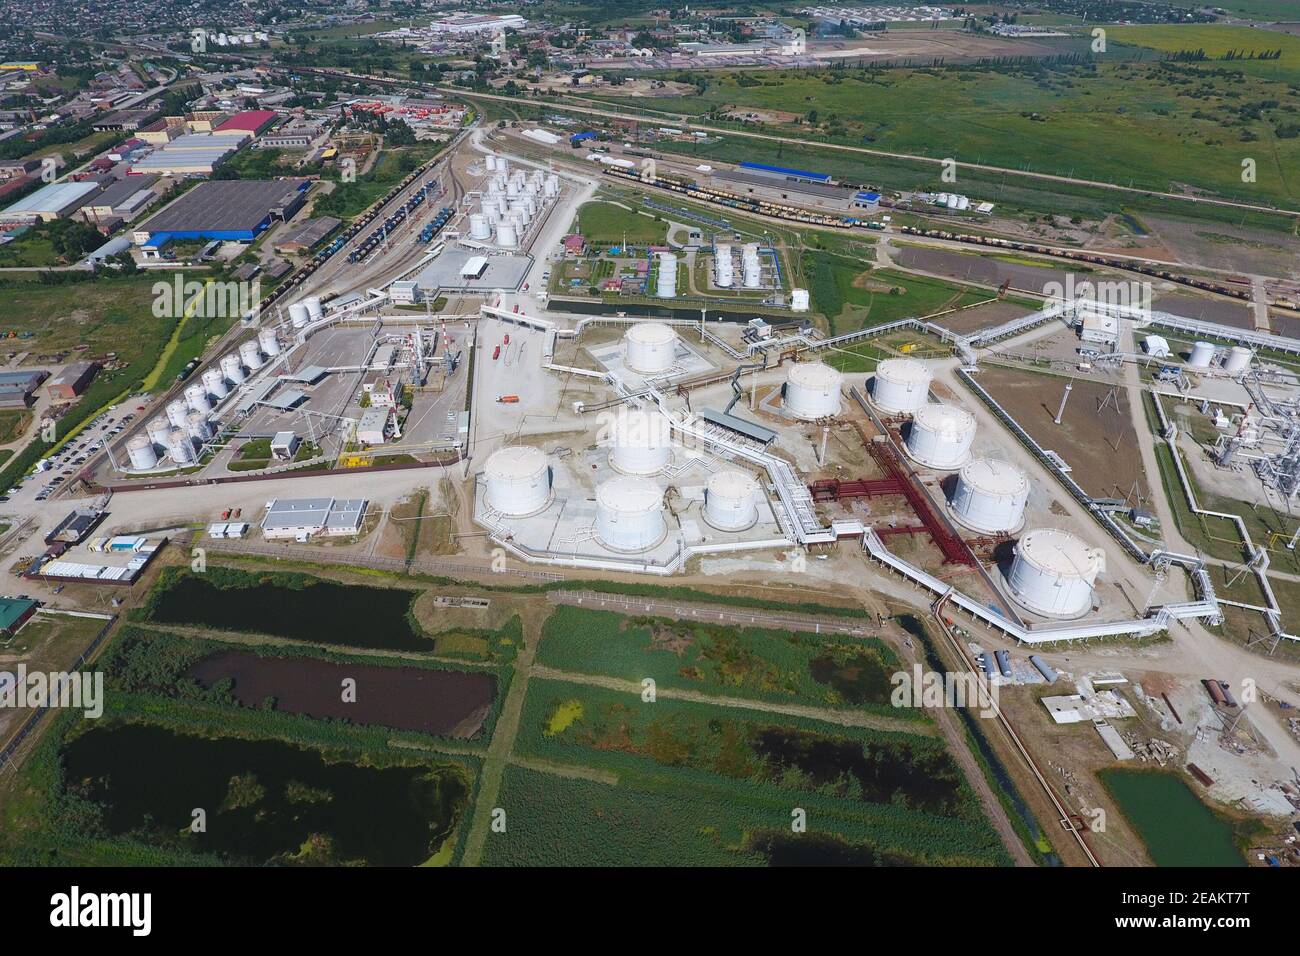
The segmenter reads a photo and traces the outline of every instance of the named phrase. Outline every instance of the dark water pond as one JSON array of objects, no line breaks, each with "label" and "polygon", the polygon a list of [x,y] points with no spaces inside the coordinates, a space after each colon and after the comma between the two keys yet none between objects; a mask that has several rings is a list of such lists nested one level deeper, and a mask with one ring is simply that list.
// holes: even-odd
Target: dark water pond
[{"label": "dark water pond", "polygon": [[[244,705],[254,707],[273,697],[277,710],[317,717],[345,718],[354,723],[420,731],[435,735],[468,738],[480,731],[497,694],[496,677],[489,673],[340,663],[302,658],[263,657],[250,652],[228,651],[208,656],[187,671],[207,689],[224,680],[232,680],[231,694]],[[354,700],[344,701],[343,680],[355,680]]]},{"label": "dark water pond", "polygon": [[433,641],[417,632],[407,615],[416,595],[408,590],[347,585],[322,580],[298,589],[271,583],[245,587],[217,587],[199,575],[186,575],[163,593],[151,613],[156,622],[203,626],[243,632],[253,631],[317,644],[393,650],[431,650]]},{"label": "dark water pond", "polygon": [[[104,825],[111,834],[133,833],[147,843],[215,854],[233,863],[289,862],[291,854],[316,863],[360,862],[371,865],[408,866],[426,861],[449,836],[467,802],[469,783],[458,769],[378,768],[327,762],[319,752],[279,742],[229,738],[205,739],[142,723],[95,728],[67,743],[62,753],[66,785],[102,808]],[[190,833],[195,808],[206,811],[206,833]]]}]

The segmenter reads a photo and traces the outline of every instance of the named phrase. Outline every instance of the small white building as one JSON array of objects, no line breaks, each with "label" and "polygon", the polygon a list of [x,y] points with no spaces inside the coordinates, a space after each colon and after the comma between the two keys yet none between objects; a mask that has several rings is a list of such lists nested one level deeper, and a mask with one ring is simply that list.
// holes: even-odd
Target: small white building
[{"label": "small white building", "polygon": [[359,533],[368,505],[368,499],[305,498],[300,499],[274,499],[268,502],[266,515],[262,518],[261,527],[265,538],[273,540],[280,539],[306,540],[313,535],[342,536]]},{"label": "small white building", "polygon": [[1155,358],[1168,358],[1172,353],[1168,342],[1164,337],[1157,335],[1147,335],[1143,341],[1143,346],[1148,355]]},{"label": "small white building", "polygon": [[419,284],[415,281],[408,280],[393,282],[388,288],[390,302],[396,305],[408,305],[417,303],[419,299]]},{"label": "small white building", "polygon": [[292,460],[302,442],[293,431],[276,432],[271,441],[270,449],[274,458],[284,461]]},{"label": "small white building", "polygon": [[390,405],[368,407],[363,413],[357,426],[356,439],[359,443],[366,445],[383,445],[392,438],[401,435],[398,431],[395,410]]},{"label": "small white building", "polygon": [[1119,320],[1113,315],[1091,311],[1087,311],[1082,314],[1079,324],[1079,333],[1081,341],[1109,345],[1117,345],[1119,332]]}]

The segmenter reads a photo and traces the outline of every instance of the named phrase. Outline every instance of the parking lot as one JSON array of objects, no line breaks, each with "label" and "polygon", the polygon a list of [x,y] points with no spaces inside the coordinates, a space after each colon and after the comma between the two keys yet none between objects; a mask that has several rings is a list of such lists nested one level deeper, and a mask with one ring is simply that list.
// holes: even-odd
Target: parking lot
[{"label": "parking lot", "polygon": [[80,474],[96,455],[102,451],[106,442],[117,438],[142,413],[147,396],[135,395],[111,407],[90,421],[73,437],[64,442],[55,453],[37,463],[37,470],[25,477],[5,496],[0,496],[0,502],[33,500],[41,502],[54,495]]}]

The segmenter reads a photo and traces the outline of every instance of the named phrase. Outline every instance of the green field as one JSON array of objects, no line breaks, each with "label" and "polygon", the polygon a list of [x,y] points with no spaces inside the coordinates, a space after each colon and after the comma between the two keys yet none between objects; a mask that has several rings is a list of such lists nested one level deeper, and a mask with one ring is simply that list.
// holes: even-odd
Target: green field
[{"label": "green field", "polygon": [[663,618],[628,617],[614,612],[560,605],[545,622],[537,660],[542,664],[570,672],[611,676],[637,682],[649,677],[661,685],[735,697],[806,703],[827,707],[862,709],[905,719],[919,719],[924,715],[913,709],[900,710],[889,705],[890,675],[899,666],[895,654],[880,640],[727,626]]},{"label": "green field", "polygon": [[[736,108],[780,111],[775,120],[745,128],[890,151],[1165,190],[1187,182],[1231,196],[1295,206],[1300,189],[1292,171],[1300,167],[1300,138],[1288,132],[1297,116],[1285,107],[1296,98],[1286,84],[1300,78],[1300,38],[1258,31],[1169,26],[1113,28],[1112,39],[1129,43],[1124,56],[1145,59],[1051,67],[873,69],[695,74],[708,82],[704,95],[650,100],[604,97],[601,101],[628,108],[678,112],[715,126],[733,123],[724,112]],[[1161,64],[1164,53],[1183,48],[1284,48],[1282,60]],[[853,181],[907,189],[903,168],[880,158],[861,157]],[[795,166],[808,147],[754,145],[766,155],[751,155],[751,140],[744,140],[744,158]],[[661,148],[735,162],[738,144],[725,141],[714,148],[663,143]],[[1243,142],[1257,144],[1258,182],[1248,187],[1240,179]],[[973,194],[994,199],[983,186],[985,179],[959,169],[958,180]],[[919,169],[913,185],[942,189],[937,167]],[[1217,68],[1246,72],[1241,78],[1205,74]]]},{"label": "green field", "polygon": [[[540,761],[576,781],[509,770],[501,803],[517,825],[488,838],[486,861],[534,865],[564,862],[635,865],[647,860],[671,860],[679,865],[718,863],[832,862],[848,856],[864,863],[881,861],[956,864],[1005,864],[1007,856],[940,741],[913,735],[868,731],[757,711],[676,701],[641,702],[638,696],[557,681],[532,679],[514,752],[518,761]],[[792,834],[792,811],[796,807],[807,812],[807,833]],[[645,850],[651,840],[664,845]]]},{"label": "green field", "polygon": [[572,229],[585,237],[591,246],[599,248],[620,246],[625,242],[630,245],[663,244],[666,238],[667,225],[653,216],[639,213],[610,202],[593,200],[582,205],[576,215]]},{"label": "green field", "polygon": [[[1118,26],[1107,28],[1109,36],[1116,41],[1168,53],[1197,50],[1204,51],[1207,58],[1203,66],[1240,70],[1249,75],[1294,83],[1300,81],[1300,36],[1273,31],[1262,31],[1248,27],[1207,24],[1171,25]],[[1250,54],[1279,50],[1283,51],[1279,60],[1242,59]],[[1292,20],[1300,16],[1300,11],[1291,4]],[[1222,59],[1229,53],[1237,54],[1238,58],[1227,60]]]},{"label": "green field", "polygon": [[952,308],[965,307],[990,298],[988,293],[934,279],[887,269],[867,269],[862,261],[823,253],[804,252],[802,264],[803,272],[808,279],[813,308],[827,317],[831,332],[840,334],[905,318],[919,318]]},{"label": "green field", "polygon": [[413,146],[383,150],[368,173],[358,174],[355,182],[349,183],[334,182],[332,192],[316,195],[313,207],[313,216],[328,215],[347,220],[357,216],[399,182],[409,173],[433,157],[441,148],[440,144],[423,142]]}]

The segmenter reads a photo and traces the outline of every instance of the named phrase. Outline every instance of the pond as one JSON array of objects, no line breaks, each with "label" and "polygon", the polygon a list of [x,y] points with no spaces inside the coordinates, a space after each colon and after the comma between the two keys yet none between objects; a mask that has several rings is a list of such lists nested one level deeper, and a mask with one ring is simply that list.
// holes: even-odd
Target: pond
[{"label": "pond", "polygon": [[270,582],[247,586],[218,586],[199,575],[183,575],[160,594],[151,614],[152,621],[268,634],[316,644],[390,650],[433,650],[433,640],[420,634],[407,615],[417,593],[408,590],[341,584],[329,581],[317,581],[300,588]]},{"label": "pond", "polygon": [[1121,769],[1107,769],[1099,772],[1099,777],[1144,843],[1153,862],[1159,866],[1179,866],[1232,867],[1247,865],[1234,843],[1232,827],[1214,814],[1179,776],[1165,772]]},{"label": "pond", "polygon": [[[496,697],[496,677],[491,673],[409,667],[393,667],[333,662],[302,658],[266,657],[243,651],[225,651],[204,658],[187,671],[207,689],[224,680],[232,680],[231,694],[243,705],[257,708],[268,698],[275,698],[275,709],[315,717],[345,718],[355,724],[370,724],[467,739],[480,731]],[[355,693],[350,701],[344,701],[343,680],[355,680]]]},{"label": "pond", "polygon": [[[67,788],[101,807],[104,828],[113,835],[129,834],[149,844],[214,854],[227,862],[249,864],[303,862],[330,864],[353,862],[379,866],[415,866],[432,856],[452,832],[467,803],[470,783],[458,767],[368,767],[346,762],[328,762],[320,752],[279,742],[190,736],[149,724],[130,723],[96,727],[68,742],[61,751]],[[206,812],[206,832],[190,833],[195,808]]]}]

